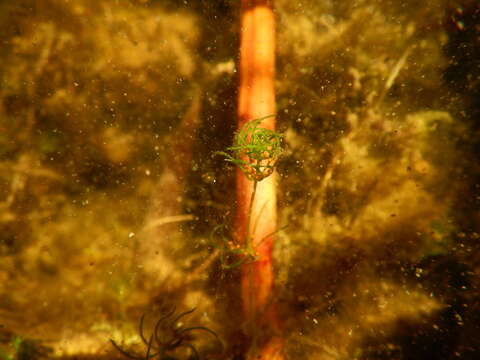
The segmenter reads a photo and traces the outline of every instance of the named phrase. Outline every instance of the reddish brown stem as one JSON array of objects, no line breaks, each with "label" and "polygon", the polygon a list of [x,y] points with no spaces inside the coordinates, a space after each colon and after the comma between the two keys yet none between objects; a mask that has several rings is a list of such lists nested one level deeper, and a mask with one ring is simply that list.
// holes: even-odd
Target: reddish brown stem
[{"label": "reddish brown stem", "polygon": [[[237,170],[237,200],[236,235],[239,241],[250,241],[257,256],[256,261],[242,265],[242,294],[247,333],[252,339],[252,347],[247,358],[264,359],[283,359],[282,352],[283,343],[278,335],[279,325],[273,300],[273,287],[274,279],[272,259],[273,234],[277,227],[275,175],[268,177],[257,184],[255,197],[250,196],[254,190],[254,183],[246,178],[242,172]],[[263,0],[242,0],[240,59],[240,80],[238,114],[238,129],[247,121],[270,115],[275,113],[274,72],[275,58],[275,23],[271,1]],[[274,116],[262,121],[262,126],[274,130],[275,126]],[[249,203],[254,198],[253,204]]]}]

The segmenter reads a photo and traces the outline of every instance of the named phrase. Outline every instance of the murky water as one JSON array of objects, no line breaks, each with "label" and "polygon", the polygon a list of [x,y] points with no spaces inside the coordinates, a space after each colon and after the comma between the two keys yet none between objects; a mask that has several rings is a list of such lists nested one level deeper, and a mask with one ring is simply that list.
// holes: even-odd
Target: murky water
[{"label": "murky water", "polygon": [[[268,332],[272,324],[252,324],[242,309],[242,269],[250,262],[266,260],[239,242],[235,219],[236,207],[235,163],[217,154],[234,150],[239,78],[240,2],[188,0],[70,1],[26,0],[0,2],[0,359],[146,359],[240,359],[264,337],[273,336],[282,346],[285,359],[480,359],[479,319],[480,169],[478,165],[479,144],[480,8],[475,1],[392,1],[358,0],[349,2],[276,0],[273,5],[276,22],[276,131],[281,134],[283,151],[275,166],[277,208],[273,252],[273,289],[268,301],[275,309],[275,335]],[[250,223],[261,223],[261,211]]]}]

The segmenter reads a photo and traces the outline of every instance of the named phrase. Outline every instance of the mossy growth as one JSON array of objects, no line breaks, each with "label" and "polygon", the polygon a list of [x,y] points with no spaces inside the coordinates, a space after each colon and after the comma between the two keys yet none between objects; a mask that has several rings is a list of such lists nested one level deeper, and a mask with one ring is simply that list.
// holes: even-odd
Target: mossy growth
[{"label": "mossy growth", "polygon": [[[225,156],[225,160],[238,166],[248,179],[253,182],[253,189],[251,194],[247,218],[247,227],[244,241],[240,244],[233,241],[224,235],[223,231],[226,227],[222,224],[215,227],[211,234],[211,238],[213,245],[218,243],[212,239],[216,236],[221,238],[220,257],[223,268],[229,269],[237,267],[247,261],[251,262],[257,260],[257,255],[254,247],[252,234],[255,232],[250,229],[252,218],[252,209],[256,194],[257,186],[258,182],[272,175],[278,160],[283,150],[282,145],[283,139],[283,135],[272,130],[261,127],[261,122],[266,119],[275,115],[269,115],[246,122],[238,132],[236,133],[233,146],[226,148],[230,153],[219,151],[214,154]],[[272,233],[259,240],[257,245],[272,235]],[[228,261],[232,258],[236,259],[232,262]]]},{"label": "mossy growth", "polygon": [[238,166],[249,180],[254,181],[260,181],[272,174],[278,159],[282,151],[282,147],[283,135],[269,129],[264,128],[260,126],[261,122],[266,119],[274,116],[273,114],[246,122],[236,135],[233,146],[227,148],[232,154],[224,152],[218,152],[216,153],[225,156],[225,160],[233,163]]}]

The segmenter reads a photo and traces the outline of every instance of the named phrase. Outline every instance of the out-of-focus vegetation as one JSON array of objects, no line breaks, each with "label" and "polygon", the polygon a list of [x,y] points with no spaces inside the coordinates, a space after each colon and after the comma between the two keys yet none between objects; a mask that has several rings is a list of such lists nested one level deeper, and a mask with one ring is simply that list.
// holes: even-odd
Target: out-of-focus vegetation
[{"label": "out-of-focus vegetation", "polygon": [[[229,359],[241,353],[241,311],[236,300],[235,271],[222,271],[208,243],[209,233],[217,224],[227,224],[234,209],[232,187],[233,170],[212,154],[231,145],[235,112],[238,4],[227,1],[92,1],[20,0],[0,3],[0,358],[30,359],[88,355],[118,358],[108,338],[129,350],[140,344],[136,327],[142,312],[157,312],[173,302],[181,309],[198,306],[193,322],[215,330],[226,345],[223,355],[206,355]],[[277,94],[279,130],[284,133],[287,150],[279,163],[280,228],[286,225],[276,250],[277,294],[290,359],[476,359],[479,355],[479,198],[480,194],[479,143],[479,8],[474,0],[431,2],[358,0],[349,2],[277,0]],[[217,344],[208,336],[198,336],[195,343],[201,355],[214,353]]]}]

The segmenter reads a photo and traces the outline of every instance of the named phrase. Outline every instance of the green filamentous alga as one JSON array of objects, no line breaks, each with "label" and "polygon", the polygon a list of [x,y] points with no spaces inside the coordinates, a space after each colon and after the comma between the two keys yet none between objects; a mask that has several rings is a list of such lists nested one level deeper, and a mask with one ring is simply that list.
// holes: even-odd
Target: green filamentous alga
[{"label": "green filamentous alga", "polygon": [[262,118],[252,120],[246,123],[235,136],[234,145],[226,149],[232,153],[220,152],[216,153],[225,156],[225,160],[233,163],[239,167],[249,180],[258,182],[271,175],[278,159],[282,151],[282,144],[283,136],[275,131],[260,127],[261,122],[265,119],[275,115],[270,115]]},{"label": "green filamentous alga", "polygon": [[[234,145],[226,149],[231,153],[223,152],[215,152],[225,157],[225,161],[230,162],[238,166],[248,179],[253,182],[253,188],[250,200],[244,245],[235,244],[231,241],[228,241],[226,237],[221,236],[224,245],[221,252],[222,263],[224,268],[232,268],[238,266],[247,260],[253,261],[257,258],[253,245],[253,240],[250,229],[253,205],[255,198],[258,182],[266,178],[272,174],[279,158],[282,152],[282,147],[283,135],[269,129],[262,128],[260,125],[263,120],[275,115],[269,115],[261,118],[252,120],[244,124],[235,136]],[[231,255],[242,255],[241,259],[231,264],[227,264],[225,260],[225,253]],[[225,226],[221,225],[214,229],[212,235],[219,232]],[[258,242],[260,243],[273,234],[269,234]]]}]

